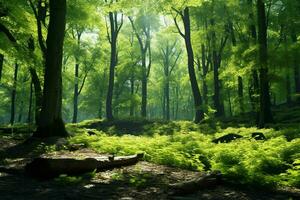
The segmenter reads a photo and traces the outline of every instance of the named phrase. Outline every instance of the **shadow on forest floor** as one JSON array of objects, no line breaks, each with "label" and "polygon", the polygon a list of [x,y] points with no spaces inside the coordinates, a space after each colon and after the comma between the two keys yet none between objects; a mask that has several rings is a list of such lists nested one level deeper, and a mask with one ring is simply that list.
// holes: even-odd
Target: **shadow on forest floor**
[{"label": "shadow on forest floor", "polygon": [[33,200],[38,199],[70,199],[74,200],[109,199],[121,199],[125,200],[140,199],[150,200],[157,199],[182,199],[186,200],[199,199],[207,200],[211,199],[242,200],[257,200],[272,199],[276,200],[295,199],[300,198],[300,193],[296,191],[264,191],[259,189],[243,188],[224,183],[216,188],[201,190],[195,193],[182,196],[178,196],[170,195],[168,187],[169,184],[185,181],[199,176],[199,172],[190,171],[153,164],[146,162],[139,162],[137,165],[110,170],[98,173],[93,176],[88,178],[80,177],[69,177],[68,179],[61,177],[52,180],[44,181],[39,181],[23,175],[11,175],[0,172],[0,194],[2,200],[8,200],[12,199],[16,200],[27,199]]}]

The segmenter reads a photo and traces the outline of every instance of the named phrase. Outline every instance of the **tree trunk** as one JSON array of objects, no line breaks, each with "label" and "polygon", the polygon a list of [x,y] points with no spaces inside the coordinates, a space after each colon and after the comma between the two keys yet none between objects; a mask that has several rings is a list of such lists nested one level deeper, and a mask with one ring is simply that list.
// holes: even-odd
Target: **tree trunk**
[{"label": "tree trunk", "polygon": [[45,64],[44,87],[43,100],[42,107],[38,124],[37,130],[34,136],[40,137],[59,136],[68,136],[62,117],[62,62],[63,48],[64,36],[66,21],[66,0],[49,0],[50,10],[50,15],[48,31],[47,42],[47,52]]},{"label": "tree trunk", "polygon": [[134,117],[134,109],[135,105],[134,104],[135,102],[134,97],[135,93],[134,89],[135,89],[134,79],[134,75],[133,74],[130,80],[130,93],[131,97],[130,108],[130,117]]},{"label": "tree trunk", "polygon": [[271,110],[270,94],[269,87],[268,67],[267,42],[267,25],[266,20],[265,5],[263,1],[264,0],[257,0],[257,12],[258,34],[259,56],[259,63],[260,67],[259,68],[260,90],[260,105],[259,122],[258,126],[260,127],[264,127],[266,123],[274,122],[273,121]]},{"label": "tree trunk", "polygon": [[202,56],[201,60],[202,64],[202,76],[203,82],[202,86],[203,90],[203,98],[205,106],[209,105],[208,104],[208,89],[206,81],[206,77],[208,72],[208,65],[206,63],[206,50],[204,44],[201,45]]},{"label": "tree trunk", "polygon": [[16,62],[14,72],[14,76],[13,87],[11,95],[11,111],[10,124],[12,125],[14,124],[15,116],[15,109],[16,93],[17,85],[17,81],[19,66]]},{"label": "tree trunk", "polygon": [[75,71],[75,78],[74,76],[75,80],[74,88],[73,105],[73,116],[72,123],[77,123],[78,106],[78,94],[79,96],[78,92],[79,86],[78,86],[79,70],[79,65],[77,60],[76,58]]},{"label": "tree trunk", "polygon": [[[297,52],[294,52],[293,58],[294,74],[295,90],[296,96],[297,96],[296,101],[299,102],[300,102],[300,97],[298,95],[300,95],[300,71],[298,56],[299,56]],[[293,43],[296,44],[297,42],[297,36],[294,32],[296,31],[292,30],[291,38]]]},{"label": "tree trunk", "polygon": [[184,38],[185,40],[186,49],[188,57],[188,69],[191,87],[192,87],[192,91],[194,100],[194,104],[195,114],[194,121],[195,123],[199,123],[203,118],[204,120],[204,114],[202,106],[202,99],[201,95],[197,81],[194,66],[194,54],[191,42],[190,18],[189,13],[189,9],[190,8],[186,7],[183,12],[183,20],[185,32]]},{"label": "tree trunk", "polygon": [[1,83],[2,75],[3,65],[4,59],[4,55],[0,53],[0,81]]},{"label": "tree trunk", "polygon": [[177,85],[175,89],[176,102],[175,115],[175,120],[179,119],[178,118],[179,104],[179,88]]},{"label": "tree trunk", "polygon": [[222,103],[221,102],[221,89],[219,77],[219,69],[221,65],[221,52],[219,52],[217,51],[216,42],[216,34],[214,28],[215,27],[215,23],[214,19],[211,19],[211,23],[210,21],[213,30],[212,33],[212,45],[213,51],[212,55],[213,63],[213,70],[214,88],[214,93],[213,98],[214,106],[216,110],[215,116],[218,117],[220,117],[224,115],[224,108]]},{"label": "tree trunk", "polygon": [[32,82],[34,87],[35,97],[35,118],[36,124],[38,124],[40,115],[40,111],[42,106],[42,91],[41,84],[35,69],[34,68],[30,68],[29,70],[31,75]]},{"label": "tree trunk", "polygon": [[166,84],[165,89],[165,93],[166,97],[165,95],[166,101],[166,120],[169,121],[170,119],[170,91],[169,84],[170,86],[169,81],[169,76],[167,76]]},{"label": "tree trunk", "polygon": [[248,26],[249,33],[251,37],[255,44],[257,38],[257,34],[256,29],[254,16],[253,11],[253,0],[249,0],[247,1],[250,12],[249,13],[249,28]]},{"label": "tree trunk", "polygon": [[240,108],[240,112],[243,113],[244,113],[245,109],[244,111],[244,101],[243,86],[243,80],[241,76],[238,76],[238,99]]},{"label": "tree trunk", "polygon": [[109,69],[109,80],[107,93],[106,104],[106,116],[108,120],[114,120],[113,113],[112,107],[113,109],[112,102],[114,90],[115,66],[116,68],[117,62],[117,39],[119,31],[122,25],[118,26],[118,22],[117,13],[110,12],[109,14],[110,28],[110,34],[109,38],[111,47],[110,68]]},{"label": "tree trunk", "polygon": [[18,118],[18,123],[21,123],[22,122],[23,114],[24,105],[24,101],[22,100],[20,103],[20,108]]},{"label": "tree trunk", "polygon": [[32,110],[33,94],[33,83],[31,80],[30,87],[30,92],[29,101],[29,105],[27,119],[27,123],[30,124],[32,123]]},{"label": "tree trunk", "polygon": [[144,118],[146,118],[147,114],[147,78],[146,56],[146,52],[141,46],[142,56],[142,95],[141,112],[141,116]]}]

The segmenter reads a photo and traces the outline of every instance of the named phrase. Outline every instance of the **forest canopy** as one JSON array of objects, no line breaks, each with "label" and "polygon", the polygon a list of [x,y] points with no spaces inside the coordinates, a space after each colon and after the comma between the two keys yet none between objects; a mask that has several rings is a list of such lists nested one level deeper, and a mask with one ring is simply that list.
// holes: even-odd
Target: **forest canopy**
[{"label": "forest canopy", "polygon": [[[229,117],[252,113],[257,125],[262,127],[267,123],[273,122],[270,106],[298,102],[298,95],[300,91],[299,70],[299,1],[275,0],[258,1],[246,0],[234,0],[222,1],[216,0],[164,1],[89,0],[68,0],[66,10],[66,22],[62,60],[62,114],[64,121],[73,123],[87,119],[105,117],[110,120],[116,118],[138,118],[176,120],[193,120],[197,122],[214,117]],[[1,123],[32,122],[38,117],[42,105],[43,87],[47,49],[47,36],[49,36],[50,14],[49,2],[45,0],[37,0],[21,1],[1,1],[0,19],[1,37],[0,75],[1,79]]]}]

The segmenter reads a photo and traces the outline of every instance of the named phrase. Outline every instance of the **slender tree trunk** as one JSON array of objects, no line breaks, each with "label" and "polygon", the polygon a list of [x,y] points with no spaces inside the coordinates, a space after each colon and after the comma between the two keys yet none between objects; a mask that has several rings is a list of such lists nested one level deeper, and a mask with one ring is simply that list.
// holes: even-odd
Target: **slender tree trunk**
[{"label": "slender tree trunk", "polygon": [[108,89],[107,93],[106,106],[106,116],[108,120],[112,120],[114,119],[113,115],[112,106],[112,101],[113,95],[114,83],[115,65],[116,50],[116,46],[115,42],[112,42],[115,40],[112,40],[111,49],[111,59],[110,63],[109,80]]},{"label": "slender tree trunk", "polygon": [[165,93],[166,97],[165,95],[166,99],[166,120],[169,121],[170,119],[170,90],[169,86],[170,88],[169,84],[170,86],[169,81],[169,76],[167,76],[166,84],[165,89],[166,90]]},{"label": "slender tree trunk", "polygon": [[4,59],[4,55],[0,53],[0,83],[2,78],[3,65]]},{"label": "slender tree trunk", "polygon": [[33,83],[31,80],[30,87],[30,92],[29,101],[29,105],[27,119],[27,123],[30,124],[32,123],[32,110],[33,94]]},{"label": "slender tree trunk", "polygon": [[20,103],[20,108],[18,118],[18,122],[19,124],[22,120],[23,116],[24,102],[22,99]]},{"label": "slender tree trunk", "polygon": [[11,111],[10,124],[12,125],[14,124],[15,116],[15,106],[16,96],[17,84],[18,74],[19,66],[16,62],[14,72],[14,76],[13,87],[11,95]]},{"label": "slender tree trunk", "polygon": [[191,42],[190,18],[189,12],[189,9],[190,8],[186,7],[183,12],[182,16],[184,27],[185,32],[184,36],[186,49],[188,58],[188,70],[190,81],[190,83],[192,88],[192,92],[194,100],[194,107],[195,111],[194,120],[195,123],[199,123],[203,118],[204,120],[204,114],[203,110],[201,93],[200,92],[196,77],[194,65],[194,54]]},{"label": "slender tree trunk", "polygon": [[179,104],[179,90],[178,86],[176,86],[175,91],[176,101],[175,116],[175,120],[179,119],[178,118]]},{"label": "slender tree trunk", "polygon": [[49,0],[50,10],[50,16],[48,29],[47,44],[47,52],[45,64],[44,86],[43,101],[38,125],[36,133],[34,135],[38,137],[61,136],[68,136],[64,123],[62,119],[62,62],[63,48],[64,36],[66,21],[66,0]]},{"label": "slender tree trunk", "polygon": [[34,87],[35,99],[35,118],[36,124],[38,124],[40,115],[40,113],[42,105],[42,91],[41,84],[35,69],[34,68],[30,68],[29,70],[31,75],[32,82]]},{"label": "slender tree trunk", "polygon": [[[250,81],[251,80],[249,88],[249,96],[253,113],[256,117],[256,121],[258,124],[258,119],[259,111],[258,113],[259,97],[259,80],[257,70],[258,69],[254,68],[252,70]],[[249,24],[248,29],[250,37],[250,40],[249,44],[256,44],[257,40],[257,34],[255,22],[255,19],[253,11],[253,0],[248,0],[247,3],[248,3],[249,11]]]},{"label": "slender tree trunk", "polygon": [[134,76],[133,74],[130,80],[130,93],[131,97],[130,108],[130,117],[133,117],[134,115],[134,110],[135,104],[134,106],[135,100],[134,101],[135,90],[134,92],[135,88],[134,80]]},{"label": "slender tree trunk", "polygon": [[[299,58],[298,58],[299,56],[297,52],[294,52],[293,54],[293,58],[294,74],[295,90],[296,95],[298,96],[296,100],[299,104],[300,100],[300,97],[297,95],[300,95],[300,71]],[[292,30],[291,38],[293,43],[296,44],[297,42],[297,35],[296,35],[294,30]]]},{"label": "slender tree trunk", "polygon": [[258,126],[260,127],[264,127],[266,123],[274,122],[273,121],[273,119],[271,111],[271,107],[270,94],[269,87],[268,66],[267,41],[267,25],[266,20],[265,5],[263,1],[264,0],[257,0],[257,12],[258,34],[259,56],[259,62],[260,66],[259,70],[260,88],[260,105],[259,122]]},{"label": "slender tree trunk", "polygon": [[215,116],[218,117],[220,117],[224,115],[224,107],[222,102],[221,101],[221,87],[219,77],[219,69],[221,65],[221,52],[219,52],[217,51],[216,42],[216,34],[214,29],[215,25],[215,23],[214,19],[211,19],[211,25],[213,30],[212,33],[212,45],[213,51],[212,55],[213,59],[213,69],[214,87],[214,93],[213,98],[214,106],[216,110]]},{"label": "slender tree trunk", "polygon": [[256,30],[255,21],[253,10],[253,0],[247,0],[248,6],[250,11],[249,14],[249,28],[248,26],[249,33],[251,37],[255,44],[257,38],[257,34]]},{"label": "slender tree trunk", "polygon": [[79,96],[78,92],[79,86],[78,86],[79,70],[79,65],[77,60],[76,58],[75,71],[75,81],[74,88],[73,105],[73,116],[72,123],[77,123],[78,106],[78,94]]},{"label": "slender tree trunk", "polygon": [[244,94],[243,89],[243,80],[241,76],[238,76],[238,99],[240,108],[240,112],[243,113],[244,113],[245,109],[244,111],[244,96],[243,92]]},{"label": "slender tree trunk", "polygon": [[208,87],[206,82],[206,78],[208,71],[208,67],[206,63],[206,50],[204,44],[201,45],[202,56],[201,60],[202,64],[203,83],[202,86],[203,94],[203,98],[205,106],[209,105],[208,104]]},{"label": "slender tree trunk", "polygon": [[146,52],[142,52],[142,95],[141,112],[141,116],[144,118],[146,118],[147,114],[147,81],[148,83],[147,79],[147,75],[146,58]]},{"label": "slender tree trunk", "polygon": [[113,114],[113,107],[112,103],[114,90],[115,67],[116,67],[118,61],[117,58],[117,40],[118,34],[122,26],[123,22],[119,25],[118,26],[118,22],[117,13],[110,12],[109,14],[110,28],[110,33],[109,37],[111,49],[110,65],[109,72],[109,80],[107,93],[106,104],[106,116],[108,120],[112,120],[114,119]]},{"label": "slender tree trunk", "polygon": [[162,114],[164,121],[166,118],[166,89],[164,84],[163,88],[162,103]]}]

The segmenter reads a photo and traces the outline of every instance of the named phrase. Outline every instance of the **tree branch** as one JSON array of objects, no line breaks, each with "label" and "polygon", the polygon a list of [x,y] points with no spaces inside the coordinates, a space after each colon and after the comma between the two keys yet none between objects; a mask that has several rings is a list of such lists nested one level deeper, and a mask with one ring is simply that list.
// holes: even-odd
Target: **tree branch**
[{"label": "tree branch", "polygon": [[11,42],[16,43],[16,39],[15,38],[12,34],[4,25],[0,23],[0,32],[3,32]]}]

